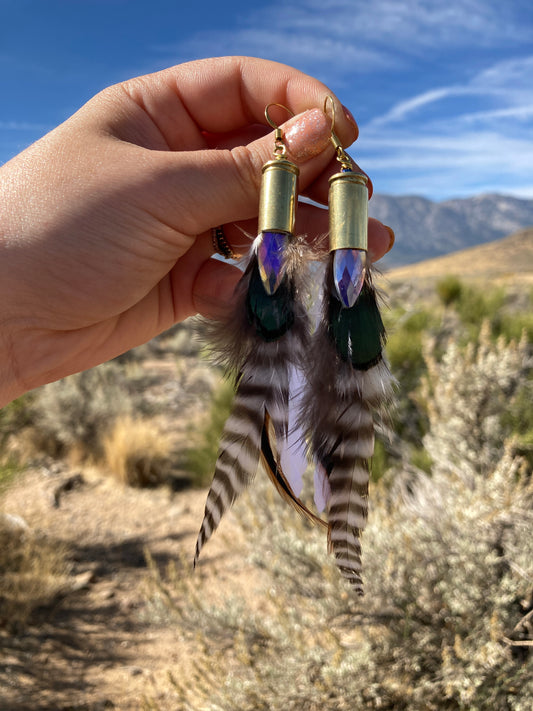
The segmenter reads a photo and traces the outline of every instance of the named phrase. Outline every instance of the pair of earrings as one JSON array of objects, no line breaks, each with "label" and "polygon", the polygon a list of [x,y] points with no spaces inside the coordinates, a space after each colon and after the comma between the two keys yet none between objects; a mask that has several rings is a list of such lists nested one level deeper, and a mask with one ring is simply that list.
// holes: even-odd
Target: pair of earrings
[{"label": "pair of earrings", "polygon": [[[330,228],[329,232],[330,250],[333,254],[333,264],[334,282],[340,302],[346,307],[353,306],[362,288],[365,273],[367,246],[368,195],[366,174],[354,170],[353,161],[344,150],[334,131],[335,121],[334,101],[328,96],[323,107],[326,113],[328,100],[331,104],[333,115],[331,138],[341,170],[330,178],[329,201]],[[282,131],[272,120],[269,115],[270,106],[276,105],[292,113],[280,104],[271,104],[264,110],[267,121],[275,130],[274,158],[263,166],[259,210],[259,232],[261,239],[258,254],[261,273],[267,293],[273,293],[279,284],[283,273],[283,250],[294,231],[297,190],[298,167],[286,158],[286,151]]]},{"label": "pair of earrings", "polygon": [[[374,450],[374,417],[391,396],[392,379],[383,355],[385,333],[367,259],[367,177],[354,169],[354,165],[334,133],[334,101],[327,97],[333,108],[332,139],[341,170],[330,178],[329,196],[330,250],[325,271],[319,323],[315,326],[309,312],[309,282],[313,273],[308,267],[308,246],[294,234],[299,168],[287,158],[282,130],[270,119],[268,105],[264,116],[275,129],[273,158],[263,166],[259,213],[259,234],[253,244],[246,269],[237,287],[234,309],[226,321],[212,328],[211,338],[217,358],[235,378],[236,396],[221,438],[219,454],[196,547],[195,566],[202,547],[218,525],[223,514],[254,477],[261,463],[282,496],[299,510],[328,531],[328,545],[343,576],[362,594],[360,535],[366,523],[370,458]],[[314,464],[315,502],[319,512],[327,508],[327,521],[309,510],[301,500],[302,478],[310,460]]]}]

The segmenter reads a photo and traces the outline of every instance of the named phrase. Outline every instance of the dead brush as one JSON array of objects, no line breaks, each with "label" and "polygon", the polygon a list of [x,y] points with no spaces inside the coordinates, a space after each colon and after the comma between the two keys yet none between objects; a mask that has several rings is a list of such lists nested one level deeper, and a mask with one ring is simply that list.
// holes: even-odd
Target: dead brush
[{"label": "dead brush", "polygon": [[67,551],[65,547],[38,534],[28,528],[10,526],[7,519],[0,518],[0,627],[7,627],[9,631],[17,631],[23,629],[27,624],[32,612],[38,608],[52,603],[56,597],[68,588],[70,577],[70,565],[67,559]]},{"label": "dead brush", "polygon": [[118,418],[113,425],[109,434],[103,438],[102,446],[103,450],[103,465],[123,484],[135,487],[152,487],[162,484],[167,478],[171,464],[172,445],[169,437],[160,431],[153,421],[135,418],[126,415]]}]

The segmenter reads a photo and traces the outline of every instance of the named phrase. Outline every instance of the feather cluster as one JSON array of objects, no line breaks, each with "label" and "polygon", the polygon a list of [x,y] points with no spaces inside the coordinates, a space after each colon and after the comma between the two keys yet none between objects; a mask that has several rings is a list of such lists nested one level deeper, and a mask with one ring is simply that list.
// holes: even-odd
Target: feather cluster
[{"label": "feather cluster", "polygon": [[328,268],[322,300],[322,313],[308,353],[305,371],[308,385],[305,389],[300,414],[301,427],[306,431],[311,457],[315,464],[315,501],[320,509],[321,502],[317,500],[316,492],[327,492],[322,496],[328,512],[328,548],[334,554],[341,573],[359,594],[363,593],[360,537],[367,521],[370,462],[374,449],[374,417],[392,397],[392,377],[383,355],[385,333],[379,312],[376,293],[371,282],[371,276],[367,273],[360,297],[351,309],[339,309],[331,278],[332,269]]},{"label": "feather cluster", "polygon": [[[194,559],[196,565],[201,549],[217,527],[224,513],[252,480],[261,464],[282,496],[310,519],[328,529],[328,546],[342,574],[358,593],[362,595],[361,533],[366,524],[368,505],[369,462],[374,450],[375,416],[391,398],[392,378],[383,355],[385,333],[379,312],[377,297],[368,272],[359,298],[353,308],[340,310],[329,275],[325,280],[318,325],[310,315],[310,260],[317,256],[302,240],[295,239],[286,247],[286,274],[275,295],[266,295],[260,282],[257,259],[258,238],[252,247],[246,268],[237,288],[232,313],[222,322],[211,325],[209,339],[216,360],[234,377],[236,390],[233,408],[223,431],[213,480],[207,499]],[[315,465],[315,502],[318,512],[327,509],[327,521],[310,511],[299,498],[308,461]],[[331,264],[325,271],[331,275]]]}]

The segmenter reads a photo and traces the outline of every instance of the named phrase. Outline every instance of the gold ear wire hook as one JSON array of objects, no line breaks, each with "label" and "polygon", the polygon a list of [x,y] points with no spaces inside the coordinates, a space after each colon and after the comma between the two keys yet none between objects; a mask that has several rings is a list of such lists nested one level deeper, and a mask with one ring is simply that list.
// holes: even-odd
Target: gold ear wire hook
[{"label": "gold ear wire hook", "polygon": [[267,105],[265,109],[265,117],[270,126],[275,129],[279,129],[279,126],[272,119],[269,114],[269,110],[271,106],[276,106],[285,110],[292,118],[295,115],[289,108],[282,104],[273,102]]},{"label": "gold ear wire hook", "polygon": [[331,116],[332,123],[331,128],[331,135],[330,139],[335,149],[337,159],[345,170],[353,170],[353,163],[349,155],[345,151],[341,143],[334,130],[335,126],[335,104],[331,95],[326,95],[324,102],[324,112],[328,117],[328,102],[330,102],[332,107]]},{"label": "gold ear wire hook", "polygon": [[275,106],[282,108],[293,118],[295,114],[290,109],[282,104],[273,102],[268,104],[265,109],[265,118],[270,126],[275,129],[275,144],[274,153],[275,157],[280,158],[284,156],[286,152],[286,147],[284,143],[282,130],[276,122],[274,122],[270,116],[269,111],[270,107]]}]

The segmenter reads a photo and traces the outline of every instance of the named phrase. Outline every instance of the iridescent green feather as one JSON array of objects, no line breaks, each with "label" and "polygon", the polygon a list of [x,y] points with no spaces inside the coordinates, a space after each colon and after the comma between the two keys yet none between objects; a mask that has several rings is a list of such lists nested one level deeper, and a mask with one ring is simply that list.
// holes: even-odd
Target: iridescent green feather
[{"label": "iridescent green feather", "polygon": [[385,330],[376,299],[375,291],[371,285],[366,282],[355,304],[350,308],[343,307],[335,295],[331,294],[329,301],[329,311],[328,315],[329,333],[335,344],[338,352],[342,359],[350,363],[358,370],[367,370],[380,361],[385,341]]},{"label": "iridescent green feather", "polygon": [[251,271],[248,291],[246,301],[246,309],[248,321],[254,326],[258,334],[267,342],[275,341],[285,334],[294,324],[294,289],[286,274],[275,293],[271,295],[266,292],[263,285],[256,259],[250,266]]}]

